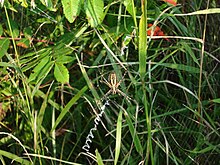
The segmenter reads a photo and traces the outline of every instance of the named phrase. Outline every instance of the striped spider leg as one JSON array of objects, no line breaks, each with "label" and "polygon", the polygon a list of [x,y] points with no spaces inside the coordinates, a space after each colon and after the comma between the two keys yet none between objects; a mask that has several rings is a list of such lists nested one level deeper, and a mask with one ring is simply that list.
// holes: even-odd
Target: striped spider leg
[{"label": "striped spider leg", "polygon": [[120,86],[120,85],[123,79],[122,78],[119,82],[117,79],[116,73],[114,72],[113,72],[109,74],[108,82],[103,76],[104,81],[101,81],[106,84],[110,89],[103,97],[103,98],[107,97],[110,93],[115,94],[117,93],[120,94],[128,99],[130,99],[127,95],[117,88]]}]

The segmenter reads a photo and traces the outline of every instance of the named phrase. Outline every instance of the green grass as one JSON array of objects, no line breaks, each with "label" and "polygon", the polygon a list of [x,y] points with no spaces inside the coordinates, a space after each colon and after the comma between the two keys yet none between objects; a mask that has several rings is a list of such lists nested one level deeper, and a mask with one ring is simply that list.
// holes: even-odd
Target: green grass
[{"label": "green grass", "polygon": [[[48,1],[47,5],[35,1],[36,9],[29,6],[25,8],[25,1],[19,5],[16,1],[5,2],[0,9],[0,134],[0,160],[2,164],[138,164],[161,164],[190,165],[195,164],[218,165],[220,152],[219,144],[220,140],[219,123],[220,112],[219,45],[220,40],[218,31],[220,4],[216,1],[178,1],[179,5],[172,6],[162,1],[145,0],[141,1],[130,0],[120,1],[93,0],[70,8],[65,3]],[[103,97],[111,89],[101,81],[105,78],[108,82],[108,75],[113,72],[117,73],[117,81],[121,85],[117,88],[125,94],[116,93]],[[148,23],[154,24],[151,30],[161,28],[166,36],[147,36]],[[76,0],[74,4],[80,2]],[[86,144],[87,148],[83,149]]]}]

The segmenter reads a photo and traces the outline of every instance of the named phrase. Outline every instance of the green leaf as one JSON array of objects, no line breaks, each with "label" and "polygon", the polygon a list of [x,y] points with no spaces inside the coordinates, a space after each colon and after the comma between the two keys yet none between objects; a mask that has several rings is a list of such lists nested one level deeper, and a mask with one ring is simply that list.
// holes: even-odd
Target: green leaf
[{"label": "green leaf", "polygon": [[162,64],[157,64],[163,66],[164,66],[168,68],[179,70],[185,71],[191,73],[200,73],[200,69],[195,67],[190,66],[181,64],[166,63],[160,63]]},{"label": "green leaf", "polygon": [[44,58],[43,58],[39,64],[35,67],[29,78],[29,82],[36,80],[37,83],[40,79],[47,77],[46,76],[49,72],[53,66],[53,62],[51,60],[50,62],[50,57],[48,56]]},{"label": "green leaf", "polygon": [[200,64],[197,58],[196,59],[195,51],[185,42],[181,42],[182,46],[183,46],[183,50],[187,52],[185,53],[188,53],[196,64],[199,66]]},{"label": "green leaf", "polygon": [[31,38],[33,34],[32,29],[30,27],[26,27],[25,29],[24,27],[24,36],[29,39],[31,39]]},{"label": "green leaf", "polygon": [[131,119],[128,113],[125,111],[124,114],[126,121],[128,124],[129,129],[134,142],[135,147],[138,153],[141,155],[143,154],[143,150],[140,140],[134,127]]},{"label": "green leaf", "polygon": [[[42,71],[43,67],[49,62],[49,57],[44,57],[46,58],[43,58],[39,64],[33,69],[34,74],[32,74],[30,76],[31,77],[33,76],[32,75],[34,76],[32,77],[37,77],[36,76],[36,74],[37,74]],[[30,81],[31,78],[29,78]],[[35,76],[34,75],[35,74]]]},{"label": "green leaf", "polygon": [[100,154],[97,149],[95,150],[96,156],[96,157],[98,165],[104,165],[102,158]]},{"label": "green leaf", "polygon": [[9,22],[12,30],[12,34],[11,35],[10,29],[8,23],[7,24],[7,33],[13,38],[17,38],[19,35],[19,30],[18,25],[14,20],[10,20]]},{"label": "green leaf", "polygon": [[63,84],[65,83],[69,83],[69,74],[68,70],[63,64],[59,63],[55,63],[55,66],[54,75],[57,81]]},{"label": "green leaf", "polygon": [[89,23],[92,27],[96,27],[97,26],[103,21],[104,17],[104,4],[103,0],[85,0],[84,5],[84,10],[85,8],[87,18]]},{"label": "green leaf", "polygon": [[24,67],[22,67],[22,71],[24,72],[31,69],[32,68],[36,67],[36,65],[38,65],[42,60],[43,59],[50,56],[51,50],[53,49],[49,48],[44,48],[36,52],[32,52],[25,54],[21,56],[20,57],[21,61],[20,59],[20,64],[23,64]]},{"label": "green leaf", "polygon": [[188,16],[193,15],[208,14],[215,14],[220,13],[220,8],[210,8],[212,9],[199,10],[194,12],[183,14],[175,14],[175,16]]},{"label": "green leaf", "polygon": [[4,6],[8,9],[12,11],[17,12],[17,10],[7,1],[5,1],[4,4]]},{"label": "green leaf", "polygon": [[46,94],[44,98],[44,100],[39,111],[37,119],[37,124],[38,128],[37,126],[37,131],[36,131],[38,136],[38,134],[39,134],[43,126],[42,125],[45,114],[46,109],[48,104],[48,95],[49,95],[52,84],[51,85]]},{"label": "green leaf", "polygon": [[56,8],[57,2],[59,0],[40,0],[42,4],[46,6],[48,10],[49,8],[50,11],[54,11],[54,12],[58,9]]},{"label": "green leaf", "polygon": [[63,0],[61,1],[62,3],[64,14],[65,16],[70,23],[73,23],[76,18],[80,13],[81,7],[81,2],[83,1],[79,0]]},{"label": "green leaf", "polygon": [[0,37],[3,33],[3,28],[1,23],[0,26]]},{"label": "green leaf", "polygon": [[9,39],[5,38],[7,39],[4,39],[0,40],[0,59],[4,56],[7,51],[9,47],[10,42]]},{"label": "green leaf", "polygon": [[15,162],[17,162],[24,165],[29,165],[33,164],[29,161],[17,156],[17,155],[11,153],[3,150],[0,150],[0,155],[3,156],[4,156],[14,161],[16,161],[13,163],[17,164]]},{"label": "green leaf", "polygon": [[16,42],[16,45],[20,47],[25,48],[27,49],[30,45],[30,40],[26,38],[22,38],[21,40]]},{"label": "green leaf", "polygon": [[130,13],[128,14],[132,14],[131,15],[134,19],[135,13],[134,14],[135,11],[133,9],[133,0],[126,0],[123,2],[126,7],[126,10]]},{"label": "green leaf", "polygon": [[53,48],[52,56],[56,58],[58,58],[58,57],[70,54],[73,52],[73,48],[72,50],[69,46],[68,48],[64,43],[60,43]]},{"label": "green leaf", "polygon": [[0,62],[0,66],[5,67],[14,67],[14,65],[10,64],[7,62]]},{"label": "green leaf", "polygon": [[59,56],[56,60],[56,62],[60,63],[65,64],[69,63],[77,59],[75,57],[67,56]]},{"label": "green leaf", "polygon": [[22,4],[20,5],[26,8],[27,7],[28,7],[27,1],[25,0],[20,0],[18,1]]},{"label": "green leaf", "polygon": [[146,31],[147,24],[146,19],[146,15],[143,13],[141,16],[141,18],[139,24],[139,72],[142,80],[143,80],[146,72],[146,65],[147,53],[146,49],[147,51],[147,35],[146,33],[147,29]]},{"label": "green leaf", "polygon": [[116,141],[115,154],[114,165],[117,165],[117,162],[120,154],[121,144],[121,136],[122,122],[122,111],[120,111],[118,117],[117,124],[116,137]]},{"label": "green leaf", "polygon": [[59,37],[57,44],[61,44],[68,45],[76,39],[76,34],[73,32],[68,32],[63,35]]},{"label": "green leaf", "polygon": [[213,99],[212,102],[217,103],[219,103],[220,105],[220,98],[216,98],[218,99]]},{"label": "green leaf", "polygon": [[100,104],[100,98],[94,86],[93,85],[93,84],[88,75],[85,69],[82,64],[81,64],[79,59],[76,53],[76,58],[80,67],[81,71],[86,82],[88,86],[91,91],[96,103],[97,103],[98,107]]},{"label": "green leaf", "polygon": [[61,112],[57,119],[56,120],[52,129],[51,128],[51,132],[54,131],[65,115],[70,109],[74,103],[75,104],[78,100],[78,98],[79,100],[81,96],[87,91],[88,87],[86,86],[85,86],[72,98]]}]

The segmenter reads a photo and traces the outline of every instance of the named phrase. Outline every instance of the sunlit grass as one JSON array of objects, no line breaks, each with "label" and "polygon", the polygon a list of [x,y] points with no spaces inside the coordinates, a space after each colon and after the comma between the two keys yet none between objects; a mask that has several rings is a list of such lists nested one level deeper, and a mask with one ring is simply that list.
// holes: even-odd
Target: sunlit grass
[{"label": "sunlit grass", "polygon": [[[0,138],[1,154],[0,159],[3,164],[15,163],[32,164],[156,164],[182,164],[186,165],[197,164],[218,164],[220,135],[219,130],[219,86],[219,38],[217,25],[219,13],[218,2],[191,1],[184,4],[180,1],[177,6],[168,5],[162,1],[158,2],[145,0],[139,1],[119,1],[105,2],[104,15],[104,21],[99,25],[101,18],[97,17],[100,6],[90,12],[90,19],[95,15],[94,21],[87,18],[88,10],[82,11],[73,23],[69,23],[61,10],[55,11],[55,3],[50,9],[42,4],[38,4],[36,9],[25,8],[21,10],[18,3],[14,6],[19,16],[6,6],[0,15],[5,22],[0,23],[0,58],[0,74],[1,78],[0,91]],[[27,48],[18,46],[16,41],[24,42],[20,38],[29,40],[31,46]],[[159,27],[163,35],[153,36],[153,29]],[[151,36],[147,36],[148,23],[153,24]],[[114,73],[117,78],[108,79],[108,75]],[[109,83],[112,87],[103,83],[103,79]],[[42,12],[44,8],[48,8],[48,12]],[[91,21],[95,24],[90,26]]]}]

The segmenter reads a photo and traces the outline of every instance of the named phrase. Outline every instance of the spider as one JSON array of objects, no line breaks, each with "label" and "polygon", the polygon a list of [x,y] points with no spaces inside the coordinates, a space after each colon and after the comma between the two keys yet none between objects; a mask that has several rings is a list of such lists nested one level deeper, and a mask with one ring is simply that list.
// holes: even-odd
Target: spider
[{"label": "spider", "polygon": [[108,81],[103,77],[104,81],[100,81],[106,84],[110,89],[103,97],[105,98],[107,96],[111,93],[114,94],[118,93],[127,98],[129,98],[127,95],[117,88],[120,86],[120,85],[122,81],[122,78],[119,82],[117,79],[116,73],[114,72],[113,72],[109,74]]}]

